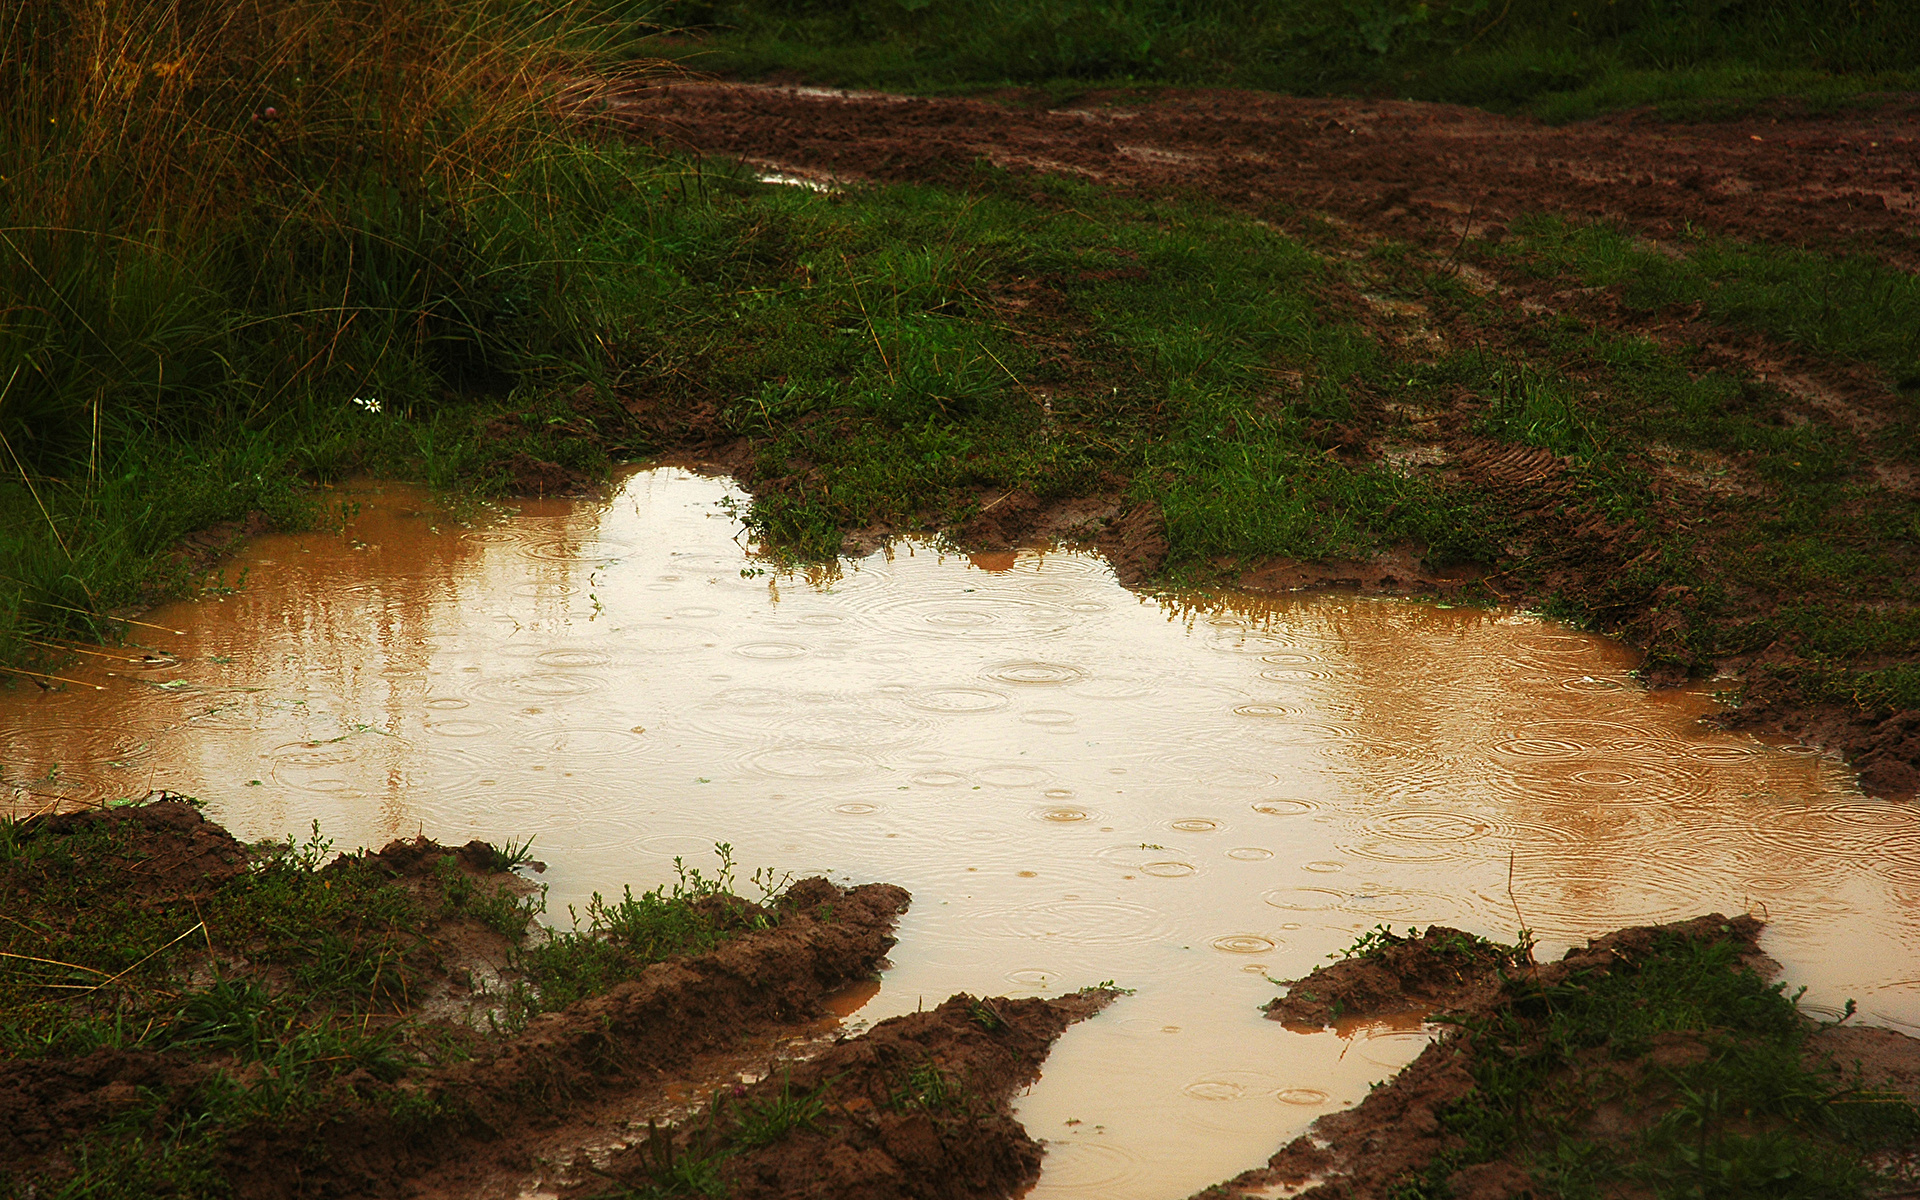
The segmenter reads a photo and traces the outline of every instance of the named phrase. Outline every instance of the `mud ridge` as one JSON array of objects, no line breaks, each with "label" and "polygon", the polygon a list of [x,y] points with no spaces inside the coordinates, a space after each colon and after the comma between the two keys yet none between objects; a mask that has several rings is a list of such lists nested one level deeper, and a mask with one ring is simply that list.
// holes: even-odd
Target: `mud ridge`
[{"label": "mud ridge", "polygon": [[[608,1092],[651,1082],[684,1067],[699,1053],[734,1043],[751,1031],[816,1017],[827,993],[878,972],[895,940],[889,931],[909,900],[905,890],[881,883],[843,890],[822,879],[808,879],[790,888],[776,929],[739,936],[707,955],[650,966],[641,978],[537,1019],[518,1037],[463,1062],[390,1085],[448,1114],[421,1137],[398,1136],[384,1105],[325,1118],[307,1132],[314,1165],[294,1173],[287,1170],[284,1129],[263,1130],[230,1146],[237,1189],[243,1197],[404,1194],[398,1180],[462,1155],[515,1163],[514,1141],[523,1130],[557,1127],[575,1109]],[[362,1079],[354,1090],[362,1101],[379,1098],[386,1085]]]},{"label": "mud ridge", "polygon": [[[739,1200],[990,1200],[1019,1195],[1038,1179],[1043,1150],[1011,1115],[1011,1096],[1035,1079],[1052,1044],[1067,1027],[1100,1011],[1119,993],[1091,989],[1056,999],[951,997],[933,1010],[897,1016],[752,1086],[717,1095],[704,1113],[677,1130],[655,1130],[650,1138],[616,1155],[604,1173],[623,1186],[641,1189],[666,1177],[675,1163],[708,1161],[725,1194]],[[757,1117],[799,1099],[809,1105],[808,1115],[769,1140]]]},{"label": "mud ridge", "polygon": [[[600,993],[532,1018],[522,1029],[488,1032],[495,996],[480,976],[508,971],[513,946],[497,904],[535,890],[530,882],[500,868],[499,851],[479,841],[456,849],[417,837],[306,869],[278,867],[318,892],[382,879],[422,902],[418,945],[383,968],[411,981],[393,1006],[364,1012],[316,1008],[297,1014],[305,1028],[405,1033],[412,1048],[376,1076],[364,1067],[292,1085],[288,1108],[249,1103],[202,1153],[208,1169],[241,1198],[408,1195],[415,1179],[437,1165],[453,1181],[525,1173],[527,1142],[535,1132],[564,1127],[585,1107],[671,1078],[698,1057],[826,1016],[824,1000],[884,968],[895,922],[911,901],[905,890],[882,883],[843,888],[818,877],[794,883],[766,908],[724,893],[695,901],[718,925],[739,930],[709,952],[659,961]],[[128,1122],[158,1138],[223,1094],[241,1095],[276,1083],[274,1056],[235,1056],[236,1041],[169,1035],[185,1019],[167,1005],[229,981],[263,998],[286,988],[291,967],[246,961],[234,953],[215,914],[262,878],[263,863],[297,853],[293,846],[245,846],[188,804],[171,798],[140,806],[47,815],[0,827],[9,858],[39,871],[89,870],[130,895],[136,908],[186,914],[188,954],[167,979],[143,979],[136,993],[162,1005],[125,1043],[76,1054],[0,1058],[0,1188],[18,1176],[50,1189],[71,1177],[73,1147],[124,1135]],[[496,909],[425,900],[495,886]],[[66,923],[86,915],[26,908],[38,922]],[[0,876],[0,900],[17,901],[18,870]],[[316,925],[305,938],[311,958],[335,931]],[[191,921],[195,911],[217,924],[204,936]],[[296,906],[276,918],[297,925],[305,918]]]},{"label": "mud ridge", "polygon": [[[1410,1013],[1448,1016],[1451,1031],[1441,1035],[1392,1080],[1375,1087],[1357,1107],[1322,1117],[1263,1165],[1196,1193],[1192,1200],[1252,1200],[1284,1187],[1287,1195],[1322,1200],[1390,1200],[1444,1155],[1460,1153],[1463,1143],[1441,1118],[1472,1095],[1477,1085],[1472,1071],[1478,1044],[1463,1032],[1477,1024],[1500,1030],[1499,1039],[1525,1041],[1527,1026],[1513,1017],[1557,989],[1584,988],[1613,970],[1633,972],[1676,939],[1700,945],[1731,945],[1732,963],[1766,977],[1779,969],[1757,946],[1763,923],[1747,915],[1729,918],[1716,913],[1683,922],[1623,929],[1571,950],[1558,962],[1536,964],[1516,947],[1496,947],[1439,926],[1389,943],[1371,955],[1316,969],[1268,1007],[1269,1017],[1317,1028],[1337,1015],[1364,1017]],[[1890,1030],[1808,1024],[1802,1059],[1809,1069],[1909,1104],[1920,1103],[1920,1041]],[[1514,1200],[1547,1195],[1524,1167],[1522,1150],[1512,1149],[1488,1161],[1470,1163],[1445,1178],[1447,1193],[1468,1200]],[[1713,1031],[1658,1034],[1634,1056],[1619,1055],[1608,1078],[1639,1078],[1705,1060]],[[1599,1140],[1622,1134],[1603,1121],[1588,1133]]]}]

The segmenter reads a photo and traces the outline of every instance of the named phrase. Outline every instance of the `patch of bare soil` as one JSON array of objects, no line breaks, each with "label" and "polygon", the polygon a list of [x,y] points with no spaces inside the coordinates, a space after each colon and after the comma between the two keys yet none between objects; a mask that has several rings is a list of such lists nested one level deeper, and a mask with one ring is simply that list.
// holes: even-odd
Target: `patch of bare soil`
[{"label": "patch of bare soil", "polygon": [[[954,996],[932,1010],[895,1017],[750,1087],[719,1093],[703,1114],[674,1129],[662,1129],[613,1157],[604,1172],[622,1186],[643,1189],[699,1162],[735,1200],[987,1200],[1019,1195],[1038,1178],[1043,1150],[1011,1116],[1011,1097],[1035,1079],[1053,1042],[1068,1026],[1097,1012],[1117,995],[1109,990],[1091,990],[1052,1000]],[[799,1119],[769,1122],[767,1114],[797,1112]]]},{"label": "patch of bare soil", "polygon": [[[1334,1016],[1372,1016],[1409,1013],[1444,1014],[1465,1021],[1501,1016],[1543,990],[1590,980],[1613,969],[1633,969],[1655,952],[1657,942],[1677,936],[1698,942],[1734,944],[1741,964],[1768,976],[1779,969],[1756,944],[1763,924],[1751,917],[1711,914],[1685,922],[1616,931],[1545,965],[1521,961],[1481,943],[1479,955],[1464,954],[1466,939],[1455,931],[1433,927],[1418,938],[1401,939],[1368,956],[1317,969],[1269,1007],[1269,1017],[1318,1027]],[[1441,1122],[1440,1113],[1473,1093],[1473,1042],[1456,1032],[1441,1036],[1394,1079],[1373,1089],[1358,1107],[1321,1118],[1264,1165],[1197,1193],[1193,1200],[1251,1200],[1287,1186],[1287,1194],[1324,1200],[1385,1200],[1439,1155],[1462,1144]],[[1920,1096],[1920,1040],[1882,1029],[1835,1027],[1813,1032],[1804,1045],[1808,1066],[1860,1088],[1860,1095]],[[1601,1062],[1611,1081],[1627,1088],[1708,1057],[1704,1034],[1658,1034],[1639,1057]],[[1543,1193],[1518,1162],[1503,1158],[1466,1167],[1446,1180],[1454,1196],[1469,1200],[1518,1200]],[[1617,1123],[1595,1131],[1602,1138],[1631,1131]],[[1521,1037],[1522,1025],[1514,1024],[1504,1036]],[[1602,1113],[1602,1125],[1620,1116]]]},{"label": "patch of bare soil", "polygon": [[933,99],[729,83],[674,83],[631,91],[611,101],[614,117],[696,150],[850,179],[961,182],[980,159],[1014,170],[1061,173],[1146,192],[1202,189],[1232,204],[1307,207],[1380,229],[1445,226],[1454,232],[1467,217],[1482,236],[1497,236],[1515,215],[1545,211],[1624,219],[1658,237],[1694,227],[1759,242],[1864,250],[1911,269],[1920,258],[1913,222],[1920,209],[1920,101],[1892,102],[1867,115],[1762,117],[1703,125],[1674,125],[1635,112],[1560,128],[1442,103],[1308,99],[1224,90],[1166,90],[1144,103],[1123,94],[1090,94],[1065,110],[965,99]]}]

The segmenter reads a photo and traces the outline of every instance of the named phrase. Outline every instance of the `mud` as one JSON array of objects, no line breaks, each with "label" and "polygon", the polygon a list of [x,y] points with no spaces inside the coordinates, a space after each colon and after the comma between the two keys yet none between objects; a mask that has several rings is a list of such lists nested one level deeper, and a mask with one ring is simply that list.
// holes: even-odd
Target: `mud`
[{"label": "mud", "polygon": [[[1052,1043],[1072,1023],[1094,1015],[1118,994],[1098,988],[1050,1000],[953,996],[933,1010],[883,1020],[866,1034],[842,1041],[819,1056],[731,1095],[721,1093],[703,1115],[676,1132],[657,1131],[652,1138],[616,1156],[604,1172],[620,1184],[638,1189],[664,1177],[675,1155],[722,1155],[716,1173],[730,1196],[743,1200],[990,1200],[1021,1194],[1037,1180],[1044,1150],[1011,1115],[1011,1098],[1034,1080]],[[818,1098],[820,1116],[770,1144],[755,1146],[727,1123],[739,1114],[801,1095]]]},{"label": "mud", "polygon": [[1416,1013],[1426,1016],[1470,1005],[1471,996],[1497,986],[1501,972],[1515,969],[1519,962],[1509,948],[1499,947],[1455,929],[1432,925],[1416,938],[1385,934],[1385,945],[1374,952],[1343,959],[1290,984],[1287,994],[1263,1007],[1270,1019],[1311,1028],[1329,1026],[1342,1018],[1364,1018]]},{"label": "mud", "polygon": [[[1732,941],[1741,953],[1739,962],[1767,976],[1778,969],[1757,944],[1764,924],[1750,916],[1711,914],[1685,922],[1623,929],[1569,951],[1561,961],[1535,965],[1489,956],[1468,963],[1449,945],[1455,931],[1437,930],[1392,946],[1376,963],[1343,962],[1311,973],[1271,1008],[1277,1019],[1291,1010],[1311,1020],[1326,1007],[1292,1002],[1304,991],[1350,998],[1356,1013],[1419,1012],[1469,1018],[1494,1016],[1515,1003],[1518,980],[1529,994],[1645,959],[1659,937],[1677,935],[1702,942]],[[1439,1121],[1440,1112],[1471,1094],[1470,1044],[1451,1034],[1432,1043],[1411,1065],[1351,1110],[1325,1116],[1274,1155],[1267,1164],[1195,1194],[1193,1200],[1249,1200],[1288,1187],[1287,1195],[1327,1200],[1385,1200],[1439,1154],[1462,1144]],[[1809,1066],[1873,1090],[1914,1097],[1920,1084],[1920,1040],[1890,1030],[1842,1027],[1816,1030],[1807,1040],[1804,1053]],[[1499,1159],[1456,1171],[1447,1181],[1454,1196],[1474,1200],[1506,1200],[1542,1194],[1519,1162]],[[1644,1055],[1614,1067],[1629,1076],[1704,1059],[1703,1034],[1659,1034]]]},{"label": "mud", "polygon": [[[728,1046],[756,1032],[817,1017],[827,993],[877,971],[894,940],[887,932],[908,901],[905,892],[884,884],[845,890],[815,878],[793,886],[776,929],[739,936],[710,954],[651,966],[641,978],[536,1019],[524,1032],[503,1044],[486,1046],[467,1061],[385,1085],[369,1078],[355,1081],[356,1106],[295,1134],[308,1150],[306,1162],[290,1170],[285,1154],[288,1129],[265,1129],[232,1142],[230,1172],[242,1197],[406,1194],[405,1178],[441,1164],[459,1164],[440,1178],[483,1180],[532,1167],[520,1143],[528,1132],[557,1128],[587,1102],[652,1084],[687,1068],[699,1054]],[[450,1116],[409,1137],[397,1130],[386,1103],[396,1091],[430,1102]]]},{"label": "mud", "polygon": [[1502,238],[1514,216],[1545,211],[1624,220],[1658,237],[1693,227],[1754,241],[1867,252],[1910,270],[1920,257],[1913,233],[1920,103],[1897,97],[1875,111],[1838,116],[1770,115],[1699,125],[1671,124],[1640,112],[1560,128],[1449,104],[1311,99],[1219,90],[1089,93],[1065,109],[1050,109],[1017,92],[997,101],[918,98],[742,84],[671,84],[632,91],[614,101],[611,114],[656,137],[817,177],[966,184],[979,160],[1017,171],[1059,173],[1150,194],[1200,191],[1248,209],[1309,208],[1398,235]]},{"label": "mud", "polygon": [[[417,1065],[389,1082],[359,1070],[323,1084],[314,1104],[297,1105],[287,1116],[225,1131],[217,1155],[219,1171],[240,1197],[404,1195],[410,1178],[443,1163],[442,1180],[482,1180],[526,1171],[525,1141],[537,1131],[561,1127],[581,1107],[655,1085],[706,1055],[826,1014],[826,999],[881,970],[908,894],[887,884],[842,888],[818,878],[794,883],[770,910],[728,896],[708,899],[775,922],[771,928],[739,934],[710,953],[655,964],[638,978],[535,1020],[518,1036],[486,1035],[446,995],[471,991],[472,971],[504,964],[509,940],[477,920],[443,920],[421,931],[436,950],[441,986],[415,992],[412,1019],[436,1027],[446,1049],[460,1048],[446,1066]],[[259,1067],[240,1064],[223,1052],[102,1048],[79,1058],[0,1058],[0,1162],[29,1179],[58,1180],[68,1175],[67,1148],[129,1118],[156,1131],[186,1115],[223,1076],[258,1084]],[[139,807],[27,819],[12,835],[18,841],[65,836],[84,826],[111,824],[120,868],[147,904],[199,903],[247,871],[256,854],[186,804],[168,800]],[[321,873],[367,864],[402,882],[426,879],[451,853],[462,872],[484,880],[503,878],[481,841],[453,850],[418,837],[332,862]],[[7,907],[44,920],[27,896],[6,896]],[[396,1120],[401,1109],[420,1113],[416,1120]]]}]

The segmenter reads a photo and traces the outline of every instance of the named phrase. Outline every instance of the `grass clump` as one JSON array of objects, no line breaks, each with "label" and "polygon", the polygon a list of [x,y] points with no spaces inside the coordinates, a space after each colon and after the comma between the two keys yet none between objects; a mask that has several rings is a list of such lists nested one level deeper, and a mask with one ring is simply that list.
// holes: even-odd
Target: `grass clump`
[{"label": "grass clump", "polygon": [[706,68],[748,75],[780,70],[834,83],[940,90],[1026,85],[1063,93],[1104,85],[1172,84],[1257,87],[1301,94],[1348,94],[1461,102],[1569,119],[1624,106],[1658,104],[1684,116],[1722,114],[1786,94],[1826,105],[1868,92],[1911,89],[1920,52],[1920,19],[1896,0],[1784,0],[1768,4],[1633,0],[1594,4],[1572,0],[1120,0],[671,0],[654,19],[708,31],[682,51]]},{"label": "grass clump", "polygon": [[1647,954],[1544,987],[1514,979],[1515,1000],[1487,1015],[1454,1019],[1456,1043],[1468,1053],[1475,1091],[1439,1113],[1442,1125],[1460,1141],[1394,1192],[1402,1200],[1451,1196],[1446,1179],[1461,1168],[1500,1159],[1514,1162],[1555,1195],[1587,1198],[1638,1188],[1662,1196],[1861,1197],[1885,1183],[1868,1164],[1879,1152],[1907,1148],[1920,1136],[1920,1112],[1903,1099],[1827,1083],[1803,1059],[1815,1027],[1783,992],[1739,963],[1739,945],[1662,934]]},{"label": "grass clump", "polygon": [[575,929],[532,940],[518,950],[514,964],[519,977],[511,987],[507,1008],[510,1024],[517,1028],[538,1013],[556,1010],[637,976],[650,965],[675,957],[704,953],[739,934],[773,927],[777,918],[766,905],[775,905],[791,878],[761,867],[751,877],[761,894],[761,905],[738,896],[731,845],[719,842],[715,847],[720,866],[711,878],[675,857],[676,880],[635,896],[627,886],[618,901],[609,903],[596,891],[588,902],[584,929],[577,911],[569,910]]}]

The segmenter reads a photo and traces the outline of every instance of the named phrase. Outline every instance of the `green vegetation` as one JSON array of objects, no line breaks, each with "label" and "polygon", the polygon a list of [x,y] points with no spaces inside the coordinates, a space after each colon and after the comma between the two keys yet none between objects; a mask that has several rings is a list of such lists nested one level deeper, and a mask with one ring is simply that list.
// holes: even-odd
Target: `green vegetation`
[{"label": "green vegetation", "polygon": [[1327,956],[1329,960],[1384,958],[1397,946],[1417,945],[1423,954],[1475,962],[1490,960],[1505,963],[1531,961],[1531,933],[1523,929],[1516,945],[1505,945],[1466,932],[1431,926],[1424,938],[1416,927],[1410,927],[1405,935],[1395,934],[1390,925],[1381,924],[1363,932],[1348,946]]},{"label": "green vegetation", "polygon": [[[533,933],[542,893],[508,886],[473,856],[419,841],[382,855],[335,856],[317,828],[308,840],[243,848],[174,804],[112,813],[0,823],[0,1061],[49,1063],[47,1101],[58,1100],[57,1064],[100,1051],[160,1051],[181,1070],[159,1072],[113,1116],[64,1148],[72,1175],[37,1180],[41,1196],[218,1196],[228,1190],[219,1150],[225,1138],[253,1126],[297,1130],[347,1101],[385,1107],[387,1120],[405,1124],[436,1120],[440,1102],[427,1093],[369,1087],[469,1057],[484,1039],[479,1027],[504,1015],[510,1024],[602,990],[672,956],[709,949],[737,932],[768,925],[765,914],[731,894],[731,860],[723,849],[719,879],[683,869],[680,884],[606,907],[586,929]],[[458,931],[491,931],[512,954],[506,980],[489,991],[474,984],[451,936]],[[0,1195],[13,1196],[36,1182],[0,1169]],[[805,1104],[757,1115],[762,1124],[804,1119]],[[776,899],[780,882],[762,873],[764,899]],[[211,1066],[203,1075],[184,1070],[189,1062]]]},{"label": "green vegetation", "polygon": [[1920,53],[1920,15],[1896,0],[1294,0],[667,0],[651,19],[701,33],[675,52],[697,67],[741,76],[794,71],[816,82],[928,90],[963,90],[1025,84],[1064,94],[1093,87],[1162,84],[1254,87],[1301,94],[1348,94],[1451,101],[1570,119],[1624,106],[1658,104],[1677,115],[1716,115],[1786,94],[1824,105],[1871,92],[1914,88]]},{"label": "green vegetation", "polygon": [[[589,899],[584,931],[578,914],[569,909],[574,931],[529,942],[520,948],[514,963],[520,978],[512,985],[506,1008],[509,1027],[517,1029],[539,1012],[556,1010],[637,976],[648,966],[673,957],[705,953],[737,934],[773,926],[772,913],[737,896],[731,846],[722,842],[715,847],[721,864],[711,880],[675,857],[676,882],[634,896],[629,886],[618,903],[608,904],[598,892]],[[775,903],[791,879],[763,867],[752,875],[763,906]]]},{"label": "green vegetation", "polygon": [[[321,516],[299,484],[361,471],[419,474],[438,484],[502,482],[515,451],[589,470],[605,469],[606,451],[551,394],[559,384],[593,378],[598,266],[578,245],[606,202],[633,189],[630,169],[612,164],[568,120],[576,83],[619,48],[581,6],[525,6],[509,0],[322,0],[318,3],[21,0],[0,17],[0,660],[32,659],[49,639],[99,637],[115,628],[96,614],[181,589],[195,565],[164,554],[184,534],[256,511],[285,526]],[[492,416],[523,413],[524,426],[479,436]]]},{"label": "green vegetation", "polygon": [[1552,1194],[1574,1200],[1622,1192],[1676,1197],[1849,1198],[1875,1194],[1881,1179],[1866,1165],[1877,1152],[1910,1148],[1920,1136],[1920,1112],[1902,1097],[1829,1083],[1802,1061],[1812,1027],[1778,985],[1770,986],[1738,962],[1739,946],[1668,936],[1648,955],[1545,988],[1516,977],[1517,998],[1490,1015],[1457,1020],[1459,1044],[1469,1052],[1475,1090],[1440,1113],[1442,1126],[1462,1140],[1397,1189],[1398,1200],[1439,1200],[1452,1194],[1445,1180],[1467,1165],[1503,1159],[1521,1164]]},{"label": "green vegetation", "polygon": [[[1258,222],[1200,199],[1148,202],[982,168],[956,192],[900,186],[823,194],[650,156],[570,120],[565,82],[623,52],[620,23],[489,0],[328,1],[273,20],[274,3],[154,9],[155,0],[39,0],[11,11],[0,69],[0,285],[14,300],[0,312],[0,660],[54,672],[66,640],[115,635],[102,613],[190,588],[198,561],[169,551],[185,533],[257,511],[281,526],[331,519],[308,486],[358,471],[408,475],[442,488],[500,490],[528,466],[566,478],[687,439],[746,439],[755,500],[745,518],[775,558],[824,560],[853,528],[948,529],[1023,488],[1042,503],[1096,494],[1157,506],[1166,519],[1170,582],[1208,586],[1267,556],[1324,562],[1412,544],[1430,565],[1479,564],[1491,598],[1526,594],[1560,615],[1639,640],[1656,670],[1685,672],[1782,642],[1800,657],[1776,668],[1806,697],[1882,712],[1920,703],[1913,553],[1920,517],[1876,472],[1910,470],[1919,436],[1910,408],[1857,427],[1703,351],[1616,333],[1611,313],[1520,316],[1466,285],[1459,267],[1603,292],[1631,315],[1690,313],[1705,327],[1753,332],[1823,360],[1867,364],[1909,390],[1920,385],[1920,297],[1910,276],[1874,263],[1700,238],[1652,247],[1621,231],[1540,217],[1447,256],[1382,242],[1351,258],[1348,235],[1285,211]],[[1620,4],[1582,24],[1552,6],[1318,6],[1320,25],[1257,5],[1101,6],[1098,21],[1036,1],[1019,11],[1091,46],[1113,22],[1234,44],[1275,71],[1293,55],[1405,74],[1420,53],[1454,71],[1553,34],[1624,70],[1665,44],[1664,71],[1772,54],[1812,26],[1816,6]],[[1009,8],[885,4],[673,10],[677,18],[773,29],[900,49],[951,24],[1038,48]],[[1473,434],[1566,456],[1549,512],[1529,496],[1383,462],[1365,447],[1434,440],[1432,420],[1464,412]],[[1864,72],[1910,45],[1904,10],[1862,2],[1821,26],[1825,70]],[[1094,57],[1067,56],[1031,79],[1092,76]],[[77,29],[114,48],[114,72],[93,72]]]}]

